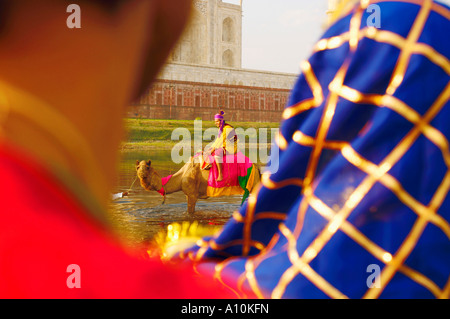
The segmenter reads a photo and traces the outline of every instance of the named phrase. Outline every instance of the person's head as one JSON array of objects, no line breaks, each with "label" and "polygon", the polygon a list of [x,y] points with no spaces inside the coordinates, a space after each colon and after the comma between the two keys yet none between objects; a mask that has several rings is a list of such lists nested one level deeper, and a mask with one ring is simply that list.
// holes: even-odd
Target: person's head
[{"label": "person's head", "polygon": [[[54,73],[54,78],[60,78],[61,89],[69,89],[64,87],[64,73],[75,80],[78,73],[89,68],[94,69],[101,66],[103,62],[109,64],[110,70],[98,71],[105,73],[106,81],[114,82],[117,88],[127,85],[120,83],[123,78],[130,82],[128,103],[141,96],[149,87],[185,26],[190,12],[191,0],[79,0],[81,29],[69,29],[66,22],[70,14],[66,9],[74,1],[62,0],[0,0],[0,58],[6,62],[16,62],[20,66],[25,61],[33,60],[35,65],[30,67],[29,72],[41,72],[41,84],[53,85],[53,81],[47,81]],[[0,68],[0,76],[11,77],[17,76],[6,68]],[[94,86],[102,84],[95,83],[96,79],[84,79]],[[49,61],[53,62],[54,68],[49,67]],[[22,73],[16,77],[25,77]]]},{"label": "person's head", "polygon": [[221,128],[223,125],[225,121],[224,118],[224,113],[225,115],[224,111],[221,111],[215,115],[214,119],[216,127]]},{"label": "person's head", "polygon": [[[64,167],[81,180],[92,193],[105,204],[109,198],[109,187],[116,179],[119,146],[125,135],[123,119],[126,108],[148,89],[187,23],[191,7],[191,0],[79,0],[75,2],[67,0],[0,0],[0,90],[10,87],[20,90],[21,94],[8,100],[9,104],[7,120],[0,123],[5,139],[26,151],[44,164]],[[25,98],[39,101],[40,107],[45,108],[47,118],[37,124],[23,121],[17,110]],[[62,136],[78,136],[86,153],[93,154],[88,159],[80,154],[71,139],[61,143]],[[63,127],[53,120],[55,113],[59,118],[66,119],[70,126]],[[40,110],[30,107],[28,116],[31,120]],[[81,24],[81,28],[71,28],[73,19],[77,19]],[[96,171],[99,177],[94,177],[91,171]],[[90,163],[96,169],[87,169]],[[45,121],[45,127],[40,126]]]}]

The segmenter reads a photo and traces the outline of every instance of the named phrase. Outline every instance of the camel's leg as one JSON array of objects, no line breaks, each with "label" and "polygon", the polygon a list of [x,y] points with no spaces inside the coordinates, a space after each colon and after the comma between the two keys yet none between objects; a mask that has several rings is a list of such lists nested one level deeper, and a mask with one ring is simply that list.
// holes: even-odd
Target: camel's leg
[{"label": "camel's leg", "polygon": [[199,195],[199,186],[200,182],[199,178],[201,177],[200,171],[201,172],[199,164],[195,164],[189,169],[185,173],[182,179],[181,186],[182,190],[185,194],[187,198],[188,206],[188,214],[195,214],[195,208]]},{"label": "camel's leg", "polygon": [[187,196],[188,208],[188,212],[189,214],[193,214],[195,213],[195,209],[197,200],[197,197],[193,196]]}]

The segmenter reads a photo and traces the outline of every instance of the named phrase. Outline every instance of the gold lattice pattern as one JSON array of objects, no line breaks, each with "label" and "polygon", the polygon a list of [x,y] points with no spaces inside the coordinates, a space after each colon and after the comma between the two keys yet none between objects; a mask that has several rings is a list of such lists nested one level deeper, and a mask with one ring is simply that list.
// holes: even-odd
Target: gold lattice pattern
[{"label": "gold lattice pattern", "polygon": [[[385,265],[381,274],[382,289],[368,289],[363,298],[377,298],[398,271],[427,289],[438,298],[450,298],[450,278],[443,290],[430,279],[417,271],[406,266],[404,262],[414,249],[426,227],[430,223],[436,226],[450,239],[450,224],[437,213],[450,189],[450,158],[449,143],[444,134],[430,124],[448,102],[450,95],[450,82],[423,116],[393,95],[402,83],[412,55],[417,54],[425,57],[450,75],[450,61],[426,43],[417,43],[432,10],[450,20],[450,11],[432,1],[407,0],[399,1],[420,5],[421,8],[409,33],[406,38],[392,32],[369,27],[361,29],[362,16],[370,1],[363,0],[353,14],[350,24],[350,30],[338,36],[320,40],[314,48],[315,52],[335,49],[348,42],[351,53],[356,51],[359,42],[365,38],[393,46],[401,50],[392,78],[384,95],[364,94],[343,84],[351,59],[346,60],[329,86],[330,92],[328,97],[324,97],[323,90],[316,77],[311,65],[306,61],[301,64],[302,72],[313,93],[313,97],[289,107],[284,111],[283,118],[287,120],[303,112],[320,106],[325,101],[325,106],[319,128],[316,136],[308,136],[299,131],[295,132],[290,140],[301,145],[313,148],[304,179],[290,179],[279,182],[272,181],[270,174],[262,175],[262,186],[274,190],[293,185],[302,187],[302,198],[297,215],[297,223],[292,232],[283,222],[279,225],[280,235],[275,235],[267,247],[251,239],[252,224],[256,221],[264,218],[283,221],[287,215],[276,212],[258,213],[255,219],[255,208],[261,187],[254,192],[249,199],[245,216],[236,211],[232,216],[236,222],[244,224],[244,239],[219,246],[214,240],[199,243],[200,249],[197,254],[189,254],[190,259],[200,260],[207,249],[220,250],[236,245],[243,245],[243,256],[247,256],[252,246],[263,251],[259,255],[249,258],[246,264],[245,271],[238,280],[240,288],[247,281],[256,296],[263,298],[263,294],[258,284],[255,274],[257,267],[273,253],[271,249],[283,235],[288,241],[286,249],[292,265],[284,272],[275,288],[271,293],[271,298],[281,298],[290,282],[300,273],[326,294],[334,298],[348,298],[319,274],[309,265],[339,230],[344,233]],[[368,104],[388,108],[401,116],[415,126],[378,165],[364,158],[348,142],[325,140],[333,119],[339,97],[357,104]],[[416,222],[395,254],[385,250],[368,238],[346,220],[376,183],[380,183],[395,194],[399,200],[418,216]],[[430,202],[425,205],[405,191],[400,182],[388,173],[413,145],[421,135],[439,148],[448,170]],[[320,156],[325,149],[337,150],[350,163],[364,172],[366,176],[348,197],[344,205],[337,210],[328,206],[320,199],[315,196],[313,183]],[[311,207],[329,223],[300,256],[297,250],[297,241],[302,229],[302,221],[308,207]],[[216,278],[221,279],[221,273],[230,263],[241,257],[232,257],[216,265]],[[287,138],[280,134],[276,140],[281,150],[286,150],[288,146]],[[384,0],[369,3],[380,3]]]}]

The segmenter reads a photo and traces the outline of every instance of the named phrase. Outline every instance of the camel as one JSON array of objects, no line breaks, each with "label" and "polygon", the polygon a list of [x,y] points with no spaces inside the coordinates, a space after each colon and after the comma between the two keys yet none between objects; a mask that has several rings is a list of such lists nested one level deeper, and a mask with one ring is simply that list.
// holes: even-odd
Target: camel
[{"label": "camel", "polygon": [[[210,171],[201,169],[201,163],[192,157],[191,160],[182,167],[178,172],[173,175],[167,183],[163,186],[162,178],[151,165],[151,160],[145,161],[137,161],[136,164],[137,175],[143,188],[148,191],[156,191],[161,193],[164,197],[163,204],[165,201],[165,195],[181,191],[186,195],[187,201],[188,213],[191,214],[195,213],[195,208],[196,204],[199,199],[208,199],[207,192],[208,179]],[[250,191],[258,185],[261,177],[259,169],[255,164],[256,171],[255,172],[254,182]]]}]

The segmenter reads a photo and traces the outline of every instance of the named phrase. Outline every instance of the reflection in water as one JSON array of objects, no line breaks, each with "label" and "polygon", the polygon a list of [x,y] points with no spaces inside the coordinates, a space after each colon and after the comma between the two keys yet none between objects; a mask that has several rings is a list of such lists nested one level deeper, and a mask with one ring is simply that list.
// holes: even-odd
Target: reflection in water
[{"label": "reflection in water", "polygon": [[141,243],[149,241],[159,232],[166,229],[167,225],[174,222],[197,221],[201,224],[207,226],[224,225],[229,219],[234,211],[239,209],[242,198],[238,196],[206,199],[197,201],[195,214],[191,215],[187,214],[187,203],[185,195],[181,192],[166,196],[166,203],[162,206],[162,196],[156,192],[145,191],[140,185],[139,180],[135,181],[136,175],[135,165],[137,160],[152,160],[152,166],[163,176],[173,174],[184,165],[172,164],[170,150],[145,152],[131,151],[123,153],[117,185],[116,192],[128,191],[135,180],[129,196],[112,202],[109,208],[109,214],[114,225],[121,235],[133,242]]}]

